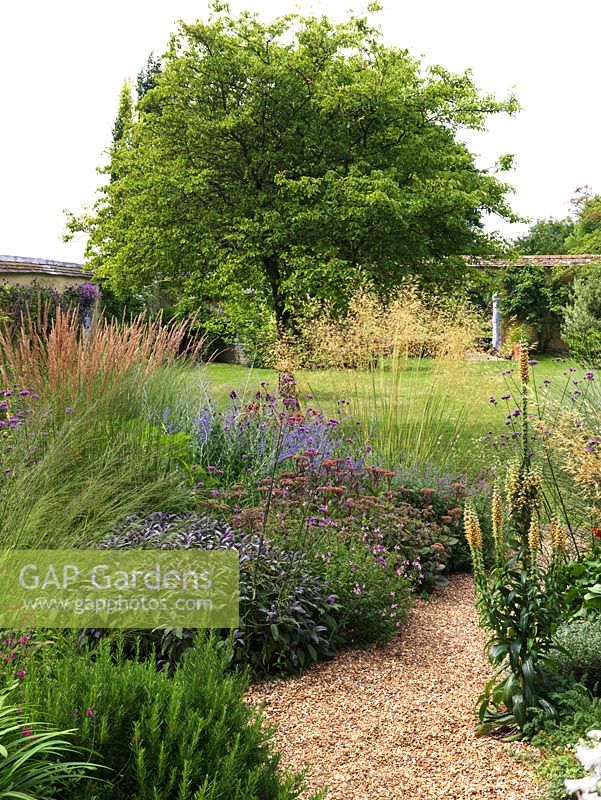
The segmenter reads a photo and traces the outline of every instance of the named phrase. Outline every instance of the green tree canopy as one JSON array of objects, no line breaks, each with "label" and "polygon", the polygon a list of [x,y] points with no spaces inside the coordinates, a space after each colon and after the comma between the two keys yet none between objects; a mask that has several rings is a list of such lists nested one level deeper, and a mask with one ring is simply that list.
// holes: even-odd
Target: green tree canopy
[{"label": "green tree canopy", "polygon": [[156,86],[157,77],[160,73],[162,68],[161,60],[152,52],[148,57],[146,64],[140,71],[137,76],[136,83],[136,94],[139,101],[146,93]]},{"label": "green tree canopy", "polygon": [[328,301],[341,311],[357,286],[369,282],[384,293],[410,273],[447,278],[463,268],[460,255],[493,253],[495,240],[483,231],[482,217],[486,212],[514,220],[506,199],[509,188],[495,173],[510,166],[511,159],[503,156],[494,170],[481,170],[460,135],[465,129],[482,130],[489,115],[516,112],[516,100],[499,101],[478,91],[469,72],[457,76],[438,66],[426,69],[406,51],[383,45],[381,35],[365,18],[352,17],[341,25],[323,18],[284,16],[267,25],[248,12],[232,18],[227,9],[216,4],[208,21],[181,25],[142,99],[123,145],[113,149],[108,172],[119,177],[104,187],[89,223],[88,264],[117,291],[126,292],[161,282],[192,304],[212,297],[229,316],[257,307],[273,311],[281,329],[293,329],[295,315],[309,303]]},{"label": "green tree canopy", "polygon": [[569,217],[561,220],[552,218],[539,220],[534,223],[526,234],[516,239],[514,245],[518,252],[526,255],[547,254],[564,254],[568,252],[566,241],[574,232],[574,220]]},{"label": "green tree canopy", "polygon": [[587,186],[574,201],[577,215],[572,236],[567,241],[568,252],[584,254],[590,254],[601,253],[601,195],[591,193]]}]

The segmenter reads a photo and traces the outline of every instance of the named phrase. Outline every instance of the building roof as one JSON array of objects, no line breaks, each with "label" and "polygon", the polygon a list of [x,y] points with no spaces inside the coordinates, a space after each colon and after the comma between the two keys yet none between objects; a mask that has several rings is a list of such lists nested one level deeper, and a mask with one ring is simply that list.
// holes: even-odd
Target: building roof
[{"label": "building roof", "polygon": [[16,256],[0,255],[0,275],[8,273],[32,275],[30,274],[51,275],[66,277],[78,277],[92,279],[92,274],[84,269],[83,264],[72,262],[65,262],[47,259]]},{"label": "building roof", "polygon": [[591,263],[601,263],[601,254],[562,255],[552,254],[547,255],[517,255],[506,258],[500,258],[482,259],[467,257],[468,265],[478,268],[500,269],[510,266],[527,266],[531,265],[545,267],[545,268],[562,267],[567,268],[571,267],[584,266]]}]

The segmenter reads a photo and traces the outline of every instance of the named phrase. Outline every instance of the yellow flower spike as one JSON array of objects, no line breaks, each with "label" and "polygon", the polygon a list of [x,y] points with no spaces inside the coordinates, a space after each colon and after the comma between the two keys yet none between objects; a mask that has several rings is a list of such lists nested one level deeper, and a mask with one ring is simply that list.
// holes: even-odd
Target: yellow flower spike
[{"label": "yellow flower spike", "polygon": [[565,530],[559,519],[556,516],[551,521],[550,534],[551,532],[551,543],[553,552],[557,554],[565,552],[567,545]]},{"label": "yellow flower spike", "polygon": [[521,341],[519,347],[519,371],[520,379],[523,384],[527,384],[529,380],[529,347],[527,341]]},{"label": "yellow flower spike", "polygon": [[528,541],[529,547],[533,555],[535,555],[539,549],[541,540],[540,533],[540,529],[538,521],[534,519],[531,520],[528,537]]},{"label": "yellow flower spike", "polygon": [[504,539],[503,534],[503,512],[501,495],[495,485],[492,498],[492,517],[493,537],[497,548],[501,547]]},{"label": "yellow flower spike", "polygon": [[472,550],[481,550],[483,542],[480,524],[476,513],[471,505],[466,505],[464,513],[464,523],[466,538],[469,545]]},{"label": "yellow flower spike", "polygon": [[464,508],[464,529],[467,542],[471,549],[473,549],[472,531],[471,516],[471,510],[470,506],[466,504]]}]

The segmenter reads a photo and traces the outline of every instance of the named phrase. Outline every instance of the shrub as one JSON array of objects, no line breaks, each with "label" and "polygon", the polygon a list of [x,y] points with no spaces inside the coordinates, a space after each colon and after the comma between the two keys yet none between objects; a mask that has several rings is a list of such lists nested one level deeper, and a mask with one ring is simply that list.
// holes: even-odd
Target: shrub
[{"label": "shrub", "polygon": [[589,365],[596,365],[601,363],[601,265],[595,265],[588,268],[586,272],[574,281],[574,291],[572,303],[566,307],[563,334],[570,347],[570,351],[573,357]]},{"label": "shrub", "polygon": [[18,798],[22,800],[37,800],[42,797],[46,800],[57,800],[66,796],[78,785],[91,786],[87,780],[96,769],[95,765],[86,762],[83,747],[78,748],[73,743],[75,731],[70,729],[57,732],[44,723],[32,721],[32,709],[15,704],[17,698],[15,685],[0,689],[0,796],[4,798]]},{"label": "shrub", "polygon": [[397,558],[395,553],[390,553],[379,543],[370,543],[357,537],[350,537],[342,541],[330,534],[319,544],[322,551],[314,556],[316,569],[320,571],[324,581],[331,593],[331,602],[336,604],[341,635],[346,643],[360,646],[388,640],[394,636],[405,620],[410,606],[410,596],[411,582],[405,577],[406,567]]},{"label": "shrub", "polygon": [[108,783],[100,786],[81,782],[65,793],[65,800],[204,800],[293,800],[302,789],[300,777],[283,775],[279,767],[279,757],[270,748],[271,731],[263,728],[261,715],[244,703],[245,680],[237,673],[227,672],[229,657],[225,650],[210,639],[198,643],[188,651],[172,677],[165,671],[157,673],[154,659],[132,658],[126,656],[118,639],[116,648],[107,640],[101,640],[93,653],[83,652],[71,641],[50,653],[44,664],[20,684],[20,692],[25,702],[43,708],[48,719],[59,726],[78,725],[75,740],[79,746],[93,747],[107,769],[100,774]]},{"label": "shrub", "polygon": [[576,619],[560,627],[556,635],[556,640],[562,649],[558,651],[555,657],[560,672],[567,676],[572,675],[579,681],[586,680],[586,685],[592,689],[601,682],[601,615],[597,614],[589,619]]},{"label": "shrub", "polygon": [[[240,561],[240,629],[234,632],[233,660],[249,663],[255,672],[277,671],[284,673],[305,666],[318,659],[332,656],[336,627],[335,612],[325,586],[307,566],[304,554],[279,548],[254,533],[235,533],[229,526],[194,515],[155,514],[145,519],[131,518],[101,546],[113,549],[125,548],[194,549],[208,550],[233,549],[238,550]],[[161,658],[170,661],[176,660],[182,649],[192,642],[193,631],[183,632],[166,631],[161,637]]]},{"label": "shrub", "polygon": [[601,698],[592,698],[582,685],[578,684],[567,690],[556,693],[552,699],[559,713],[555,720],[548,719],[539,714],[526,730],[526,734],[532,734],[532,744],[542,750],[542,757],[535,765],[535,776],[546,786],[545,798],[549,800],[565,800],[567,794],[564,782],[566,778],[577,779],[583,777],[584,771],[574,756],[574,744],[584,737],[587,731],[598,727],[601,716]]}]

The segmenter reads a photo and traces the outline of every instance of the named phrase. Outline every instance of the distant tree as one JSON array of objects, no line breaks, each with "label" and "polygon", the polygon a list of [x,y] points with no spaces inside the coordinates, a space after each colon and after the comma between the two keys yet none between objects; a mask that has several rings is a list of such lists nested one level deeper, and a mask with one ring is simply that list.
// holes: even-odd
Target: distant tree
[{"label": "distant tree", "polygon": [[568,251],[572,253],[589,254],[601,253],[601,195],[592,193],[589,186],[579,190],[573,202],[576,214],[576,219],[573,232],[567,243]]},{"label": "distant tree", "polygon": [[149,91],[155,87],[159,75],[162,69],[161,60],[152,52],[148,58],[145,66],[140,71],[137,76],[136,85],[136,92],[138,101],[142,99]]},{"label": "distant tree", "polygon": [[342,312],[358,285],[371,284],[384,294],[410,273],[445,281],[465,272],[463,255],[494,253],[496,240],[482,230],[484,212],[515,220],[505,198],[510,188],[495,174],[511,167],[511,157],[502,157],[494,171],[481,170],[459,134],[465,129],[482,130],[489,115],[516,112],[516,100],[500,101],[477,90],[469,72],[457,76],[438,66],[426,70],[404,50],[384,46],[380,32],[361,17],[337,25],[326,18],[282,17],[266,25],[247,12],[232,18],[224,6],[215,3],[210,21],[181,26],[161,64],[139,79],[140,98],[131,132],[131,146],[115,148],[108,171],[120,177],[104,186],[89,225],[88,264],[118,292],[136,291],[158,281],[175,287],[188,304],[214,297],[225,315],[243,317],[262,308],[272,311],[281,330],[293,330],[295,318],[308,304],[328,301]]},{"label": "distant tree", "polygon": [[116,145],[123,139],[127,129],[131,126],[134,116],[134,104],[131,91],[131,85],[127,80],[123,85],[120,93],[117,116],[113,127],[112,136],[113,144]]},{"label": "distant tree", "polygon": [[574,281],[574,294],[572,303],[566,307],[563,333],[570,346],[570,351],[573,356],[585,363],[599,367],[601,363],[601,263],[587,267]]},{"label": "distant tree", "polygon": [[118,160],[117,156],[119,148],[125,145],[134,119],[134,104],[131,89],[131,84],[126,81],[123,85],[120,93],[117,116],[112,131],[111,162],[110,179],[112,183],[117,180],[118,174],[115,166]]},{"label": "distant tree", "polygon": [[514,245],[517,251],[526,255],[545,254],[563,254],[568,253],[566,241],[574,232],[574,220],[568,217],[560,220],[552,218],[539,220],[532,225],[527,233],[515,240]]}]

